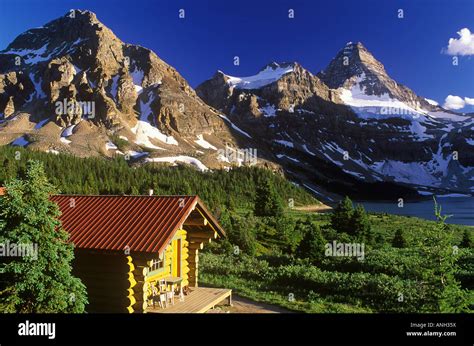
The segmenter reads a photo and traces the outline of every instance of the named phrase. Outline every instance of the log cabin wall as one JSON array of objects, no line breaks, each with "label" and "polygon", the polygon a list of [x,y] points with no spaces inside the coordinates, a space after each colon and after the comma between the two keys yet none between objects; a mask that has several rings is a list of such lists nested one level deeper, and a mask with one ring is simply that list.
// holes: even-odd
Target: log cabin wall
[{"label": "log cabin wall", "polygon": [[119,252],[114,253],[91,250],[75,249],[75,258],[73,264],[73,274],[80,279],[87,289],[89,303],[86,308],[86,312],[133,312],[132,306],[136,303],[133,289],[136,284],[134,276],[135,267],[132,261],[132,257]]},{"label": "log cabin wall", "polygon": [[[136,268],[138,268],[134,274],[137,284],[134,288],[134,295],[136,302],[133,306],[133,312],[144,312],[150,303],[153,292],[152,285],[156,285],[162,279],[169,276],[177,276],[182,277],[182,287],[189,285],[188,275],[189,271],[188,258],[188,243],[186,239],[187,234],[186,230],[182,229],[177,231],[175,235],[164,251],[164,253],[161,257],[157,255],[153,256],[133,255],[133,262]],[[164,261],[162,269],[152,270],[152,264],[153,260],[157,260],[162,257]],[[180,262],[178,267],[178,261]]]}]

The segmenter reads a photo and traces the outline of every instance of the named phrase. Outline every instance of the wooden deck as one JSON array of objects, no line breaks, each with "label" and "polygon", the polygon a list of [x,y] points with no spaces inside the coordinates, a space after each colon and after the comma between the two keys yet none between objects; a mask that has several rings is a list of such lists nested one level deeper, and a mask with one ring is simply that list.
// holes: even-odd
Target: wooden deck
[{"label": "wooden deck", "polygon": [[231,300],[232,289],[213,288],[197,287],[192,287],[189,294],[184,297],[184,302],[179,301],[178,297],[175,297],[175,304],[163,309],[162,310],[157,303],[155,309],[153,306],[149,306],[146,311],[148,313],[204,313],[211,309],[223,301],[227,299],[230,306]]}]

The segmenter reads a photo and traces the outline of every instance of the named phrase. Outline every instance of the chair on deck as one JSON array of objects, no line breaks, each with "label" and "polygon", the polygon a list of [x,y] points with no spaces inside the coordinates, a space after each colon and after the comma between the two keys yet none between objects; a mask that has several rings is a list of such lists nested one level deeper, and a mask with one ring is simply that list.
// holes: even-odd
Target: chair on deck
[{"label": "chair on deck", "polygon": [[166,292],[166,297],[167,303],[170,302],[171,302],[172,305],[174,305],[174,294],[175,294],[173,289],[169,290],[171,291]]},{"label": "chair on deck", "polygon": [[160,280],[158,284],[159,288],[159,289],[155,286],[157,285],[152,285],[152,289],[153,293],[152,297],[153,303],[153,307],[155,307],[155,302],[158,301],[159,305],[162,309],[168,306],[167,298],[166,285],[164,280]]},{"label": "chair on deck", "polygon": [[184,295],[183,288],[180,284],[179,292],[178,294],[179,300],[180,302],[184,302]]}]

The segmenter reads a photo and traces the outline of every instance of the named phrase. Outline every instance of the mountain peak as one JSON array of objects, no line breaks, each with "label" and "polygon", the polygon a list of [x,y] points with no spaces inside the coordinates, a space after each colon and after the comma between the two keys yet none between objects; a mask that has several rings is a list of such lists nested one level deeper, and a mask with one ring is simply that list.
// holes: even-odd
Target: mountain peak
[{"label": "mountain peak", "polygon": [[388,77],[384,67],[361,42],[348,42],[337,54],[336,56],[324,70],[318,73],[318,77],[324,81],[330,88],[339,88],[349,79],[355,76],[361,76],[362,74],[378,76]]},{"label": "mountain peak", "polygon": [[367,96],[373,96],[380,97],[387,94],[391,99],[396,99],[415,108],[423,107],[426,109],[431,109],[435,106],[429,104],[427,101],[417,95],[411,90],[392,79],[387,73],[385,68],[361,42],[354,43],[349,41],[337,54],[327,67],[317,75],[324,83],[332,89],[342,88],[346,90],[353,90],[357,93],[362,92]]},{"label": "mountain peak", "polygon": [[292,68],[293,68],[298,65],[296,62],[280,62],[272,61],[272,62],[266,65],[261,69],[258,71],[261,72],[267,70],[275,70],[283,68],[283,69]]},{"label": "mountain peak", "polygon": [[[77,43],[90,39],[97,42],[101,40],[110,40],[119,41],[112,31],[97,19],[96,13],[86,10],[73,9],[69,11],[62,16],[51,21],[41,27],[28,30],[21,34],[12,41],[5,50],[0,52],[4,54],[14,54],[22,51],[44,49],[51,47],[58,48],[73,43]],[[16,55],[22,55],[22,53]]]}]

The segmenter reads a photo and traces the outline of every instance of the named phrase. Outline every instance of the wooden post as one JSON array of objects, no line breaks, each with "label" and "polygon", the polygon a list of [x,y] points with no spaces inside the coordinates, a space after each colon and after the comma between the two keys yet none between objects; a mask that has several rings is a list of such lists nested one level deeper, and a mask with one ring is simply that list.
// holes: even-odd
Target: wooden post
[{"label": "wooden post", "polygon": [[189,257],[188,258],[189,271],[188,276],[189,286],[192,287],[198,287],[198,252],[199,252],[198,248],[189,248],[188,253]]}]

